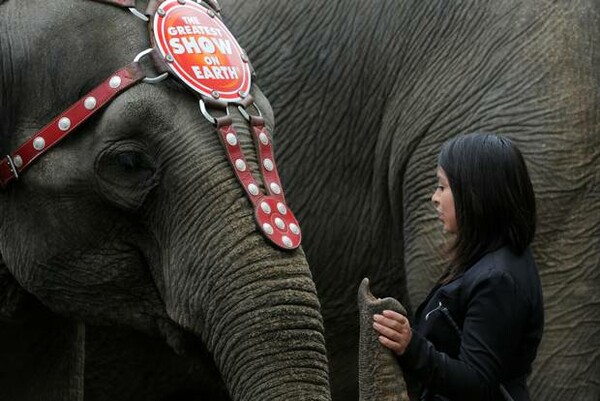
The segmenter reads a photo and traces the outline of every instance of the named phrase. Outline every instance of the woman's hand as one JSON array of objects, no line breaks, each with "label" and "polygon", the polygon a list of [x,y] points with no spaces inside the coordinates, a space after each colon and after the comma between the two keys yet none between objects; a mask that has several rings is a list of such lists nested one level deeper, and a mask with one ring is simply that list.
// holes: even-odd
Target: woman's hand
[{"label": "woman's hand", "polygon": [[410,324],[406,317],[396,312],[389,310],[385,310],[380,314],[373,315],[374,322],[373,325],[374,329],[380,334],[379,339],[380,343],[394,352],[398,355],[402,355],[410,342],[412,335]]}]

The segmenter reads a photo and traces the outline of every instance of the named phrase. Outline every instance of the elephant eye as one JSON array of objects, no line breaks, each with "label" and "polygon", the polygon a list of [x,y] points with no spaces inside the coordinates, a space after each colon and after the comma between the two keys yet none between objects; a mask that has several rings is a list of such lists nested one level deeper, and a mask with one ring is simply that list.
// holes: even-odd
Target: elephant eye
[{"label": "elephant eye", "polygon": [[140,152],[129,151],[119,153],[116,157],[116,161],[118,165],[127,171],[135,170],[152,169],[152,166],[149,159],[145,155]]},{"label": "elephant eye", "polygon": [[111,159],[110,165],[107,172],[116,179],[134,182],[138,185],[143,185],[155,175],[156,170],[155,166],[150,157],[146,152],[138,149],[125,149],[113,153]]},{"label": "elephant eye", "polygon": [[125,209],[135,209],[142,205],[144,200],[150,191],[157,183],[157,167],[153,159],[147,151],[145,146],[132,142],[115,144],[101,153],[96,162],[96,177],[99,190],[108,200]]}]

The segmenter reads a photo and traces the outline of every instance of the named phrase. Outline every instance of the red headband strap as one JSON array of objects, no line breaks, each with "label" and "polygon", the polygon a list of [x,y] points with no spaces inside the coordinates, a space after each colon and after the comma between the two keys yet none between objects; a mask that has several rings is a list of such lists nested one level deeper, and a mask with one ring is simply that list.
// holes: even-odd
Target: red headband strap
[{"label": "red headband strap", "polygon": [[123,91],[139,82],[145,77],[141,67],[138,62],[133,62],[114,73],[107,79],[58,116],[13,152],[0,161],[0,187],[4,188],[21,173],[36,159],[45,153]]}]

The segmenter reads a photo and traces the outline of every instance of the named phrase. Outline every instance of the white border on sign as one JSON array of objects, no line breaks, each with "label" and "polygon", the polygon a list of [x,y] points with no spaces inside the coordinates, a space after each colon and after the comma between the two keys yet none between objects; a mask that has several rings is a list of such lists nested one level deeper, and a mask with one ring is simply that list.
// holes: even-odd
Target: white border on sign
[{"label": "white border on sign", "polygon": [[[165,12],[164,16],[155,15],[153,24],[154,28],[154,35],[155,43],[164,58],[169,54],[167,44],[162,42],[158,32],[166,39],[165,30],[166,21],[169,13],[178,8],[188,8],[196,12],[206,13],[208,16],[209,9],[200,4],[187,2],[182,5],[176,0],[168,0],[160,6]],[[232,42],[240,57],[242,73],[242,82],[235,90],[226,92],[218,91],[220,95],[219,100],[235,102],[242,99],[239,95],[239,91],[249,92],[251,85],[251,74],[249,64],[241,59],[241,56],[244,52],[235,38],[221,20],[217,17],[208,17],[213,19],[217,26],[222,29],[228,39]],[[213,89],[209,87],[187,73],[183,67],[178,63],[175,57],[173,62],[167,62],[172,72],[176,74],[187,86],[200,93],[211,98]]]}]

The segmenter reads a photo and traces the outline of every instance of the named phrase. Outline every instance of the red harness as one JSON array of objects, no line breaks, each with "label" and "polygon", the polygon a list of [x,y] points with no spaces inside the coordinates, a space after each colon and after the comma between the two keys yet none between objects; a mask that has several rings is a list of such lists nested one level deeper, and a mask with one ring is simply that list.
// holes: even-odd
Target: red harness
[{"label": "red harness", "polygon": [[[200,94],[200,107],[204,116],[215,125],[229,161],[238,179],[255,209],[255,215],[260,231],[273,243],[284,249],[296,249],[301,243],[301,233],[298,223],[286,203],[275,162],[271,136],[261,116],[251,116],[244,110],[254,102],[251,96],[246,95],[239,101],[226,103]],[[58,143],[122,92],[141,82],[156,83],[173,74],[169,65],[169,59],[154,48],[145,50],[136,56],[133,62],[120,69],[58,116],[24,143],[0,161],[0,185],[3,189],[16,179],[37,159]],[[241,149],[230,115],[215,118],[209,114],[206,108],[219,109],[227,113],[229,103],[235,103],[252,128],[253,137],[258,154],[262,179],[267,193],[262,192]],[[139,61],[148,54],[160,75],[156,77],[146,77]],[[176,0],[151,0],[145,14],[153,18],[161,3],[172,5]],[[135,0],[95,0],[131,9],[135,7]],[[214,11],[219,12],[219,6],[212,0],[207,3]],[[142,18],[142,14],[138,10],[135,14]],[[181,4],[185,4],[186,0],[177,0]]]}]

